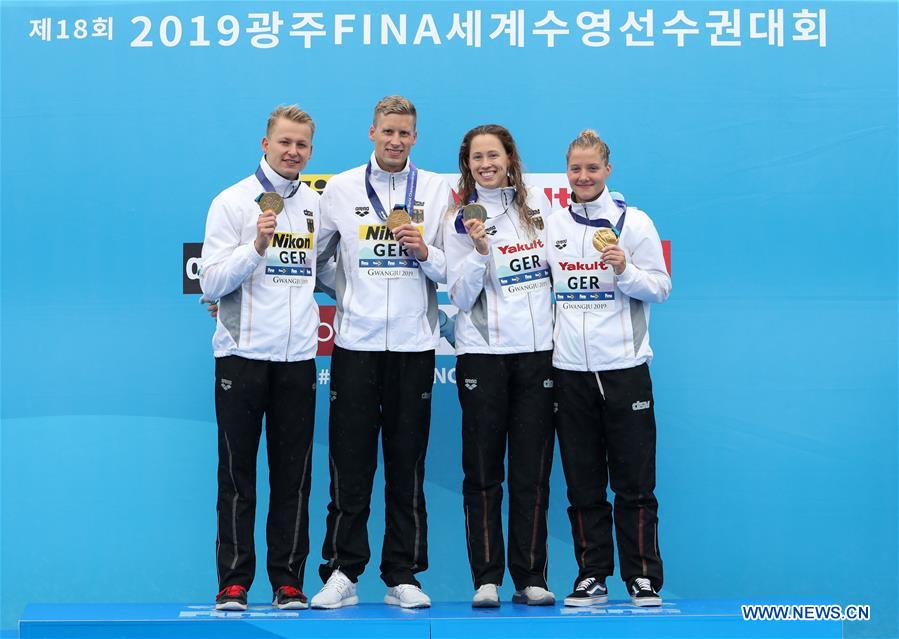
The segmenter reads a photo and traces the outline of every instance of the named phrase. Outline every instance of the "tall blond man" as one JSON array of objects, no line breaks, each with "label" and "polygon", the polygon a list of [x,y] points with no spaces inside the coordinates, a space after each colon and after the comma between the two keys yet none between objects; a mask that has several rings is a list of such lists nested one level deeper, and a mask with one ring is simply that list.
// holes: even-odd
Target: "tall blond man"
[{"label": "tall blond man", "polygon": [[357,603],[356,584],[370,558],[367,525],[380,436],[384,457],[386,524],[380,568],[381,577],[387,587],[384,603],[411,608],[431,605],[416,576],[428,566],[427,517],[423,487],[430,420],[435,351],[439,337],[436,284],[446,281],[446,262],[439,238],[442,217],[452,202],[450,186],[438,175],[415,167],[409,156],[417,140],[417,113],[411,101],[400,96],[388,96],[377,102],[368,134],[375,148],[367,163],[331,178],[322,197],[321,265],[337,254],[335,344],[332,360],[329,431],[331,486],[320,576],[326,584],[310,603],[317,608],[336,608]]}]

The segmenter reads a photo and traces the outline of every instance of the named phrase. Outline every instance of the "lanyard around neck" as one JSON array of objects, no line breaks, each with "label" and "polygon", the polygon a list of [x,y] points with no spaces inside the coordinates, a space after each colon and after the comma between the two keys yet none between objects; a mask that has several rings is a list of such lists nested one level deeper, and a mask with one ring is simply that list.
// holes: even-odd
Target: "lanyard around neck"
[{"label": "lanyard around neck", "polygon": [[[261,166],[256,168],[255,176],[267,193],[268,192],[278,193],[277,192],[274,186],[265,174]],[[289,195],[283,196],[288,199],[294,196],[300,187],[301,182],[297,181],[297,183],[293,188],[289,194]]]},{"label": "lanyard around neck", "polygon": [[[366,167],[365,178],[365,185],[368,198],[378,217],[383,221],[387,220],[388,215],[375,190],[371,183],[372,165],[370,159]],[[418,171],[414,164],[409,161],[409,174],[407,178],[405,198],[405,209],[410,215],[414,207],[414,201],[417,184],[417,175]],[[398,204],[394,209],[401,207]]]}]

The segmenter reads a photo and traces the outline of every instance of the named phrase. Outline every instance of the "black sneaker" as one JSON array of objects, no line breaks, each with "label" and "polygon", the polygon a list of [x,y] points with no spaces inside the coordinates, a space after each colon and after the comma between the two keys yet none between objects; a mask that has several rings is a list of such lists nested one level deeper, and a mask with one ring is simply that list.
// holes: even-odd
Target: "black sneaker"
[{"label": "black sneaker", "polygon": [[662,600],[657,591],[653,588],[649,579],[640,577],[631,580],[628,587],[632,602],[635,606],[644,607],[661,606]]},{"label": "black sneaker", "polygon": [[572,593],[564,599],[564,606],[590,606],[608,603],[608,592],[604,581],[589,577],[579,582]]},{"label": "black sneaker", "polygon": [[242,611],[247,609],[247,589],[239,585],[232,585],[224,588],[216,595],[215,602],[215,606],[216,610],[236,611]]},{"label": "black sneaker", "polygon": [[307,598],[302,591],[295,587],[291,586],[283,586],[278,588],[274,595],[273,606],[279,609],[286,610],[306,609],[308,606]]}]

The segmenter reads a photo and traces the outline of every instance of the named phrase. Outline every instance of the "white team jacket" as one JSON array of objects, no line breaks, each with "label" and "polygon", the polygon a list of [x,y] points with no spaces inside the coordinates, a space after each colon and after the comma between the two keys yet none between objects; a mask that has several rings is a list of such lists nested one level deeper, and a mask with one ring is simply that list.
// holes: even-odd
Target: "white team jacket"
[{"label": "white team jacket", "polygon": [[[337,270],[333,297],[336,301],[335,344],[348,350],[420,352],[436,348],[439,338],[438,309],[435,283],[446,281],[446,263],[440,234],[443,217],[452,202],[451,189],[440,175],[419,169],[413,211],[409,212],[413,223],[420,227],[429,252],[427,261],[420,262],[400,249],[368,198],[365,183],[366,164],[332,177],[329,181],[321,199],[322,225],[319,256],[320,267],[337,252]],[[396,173],[388,173],[380,169],[372,154],[372,185],[388,215],[394,206],[404,204],[409,166]]]},{"label": "white team jacket", "polygon": [[[671,280],[667,272],[659,236],[650,218],[642,210],[628,206],[619,244],[626,254],[627,266],[620,276],[614,274],[612,267],[601,262],[599,252],[591,245],[595,228],[575,221],[567,208],[556,210],[547,222],[548,257],[554,281],[556,313],[555,321],[553,366],[561,369],[577,371],[599,371],[621,369],[637,366],[652,359],[649,337],[650,303],[665,302],[671,290]],[[571,203],[574,212],[589,219],[605,218],[614,226],[619,220],[621,211],[606,188],[596,200],[585,204]],[[600,277],[610,280],[608,296],[614,296],[601,304],[590,301],[564,301],[559,294],[590,299],[600,287],[593,286],[591,278]],[[606,309],[596,310],[601,305]]]},{"label": "white team jacket", "polygon": [[[486,256],[478,253],[467,233],[458,233],[455,215],[450,215],[444,225],[444,245],[446,254],[449,295],[454,304],[460,309],[455,322],[455,347],[457,356],[468,353],[495,354],[520,353],[551,350],[553,318],[550,279],[543,269],[548,269],[545,225],[550,216],[551,205],[544,193],[534,188],[528,188],[529,212],[542,227],[531,237],[521,223],[514,202],[515,188],[487,189],[477,186],[477,201],[487,209],[488,218],[485,223],[490,250]],[[500,276],[507,282],[517,270],[536,278],[530,286],[541,286],[532,292],[510,293],[511,285],[502,286]]]},{"label": "white team jacket", "polygon": [[[306,185],[301,185],[294,196],[284,200],[285,208],[277,217],[276,235],[286,232],[312,236],[310,249],[293,253],[303,253],[312,269],[312,282],[303,286],[280,287],[272,284],[273,276],[266,276],[267,258],[258,254],[254,247],[257,220],[261,212],[255,198],[265,190],[254,174],[223,191],[213,200],[208,214],[199,275],[201,288],[206,299],[219,300],[219,309],[213,343],[214,357],[236,355],[251,359],[277,361],[300,361],[315,358],[318,342],[319,312],[313,294],[316,271],[315,244],[320,225],[319,202],[320,196]],[[279,194],[287,196],[299,182],[282,178],[262,159],[260,166]]]}]

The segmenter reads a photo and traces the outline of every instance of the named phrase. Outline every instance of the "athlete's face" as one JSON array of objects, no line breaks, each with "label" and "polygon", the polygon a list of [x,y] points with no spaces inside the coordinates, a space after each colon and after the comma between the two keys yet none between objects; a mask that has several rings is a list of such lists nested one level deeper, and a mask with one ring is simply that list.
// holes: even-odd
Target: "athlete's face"
[{"label": "athlete's face", "polygon": [[262,146],[266,160],[270,167],[283,177],[294,181],[305,167],[312,154],[312,130],[308,124],[298,123],[283,117],[278,117],[269,135],[262,140]]},{"label": "athlete's face", "polygon": [[508,172],[510,165],[510,158],[498,137],[491,134],[483,134],[474,136],[471,142],[468,161],[470,170],[473,178],[481,187],[489,188],[509,187]]},{"label": "athlete's face", "polygon": [[404,168],[417,138],[415,117],[411,115],[399,114],[378,114],[375,124],[371,126],[369,136],[375,145],[375,157],[379,166],[384,170],[390,172],[398,172]]},{"label": "athlete's face", "polygon": [[597,149],[587,148],[576,148],[571,151],[567,164],[567,175],[570,186],[580,203],[595,200],[602,192],[605,187],[605,183],[611,172],[611,165],[605,162]]}]

